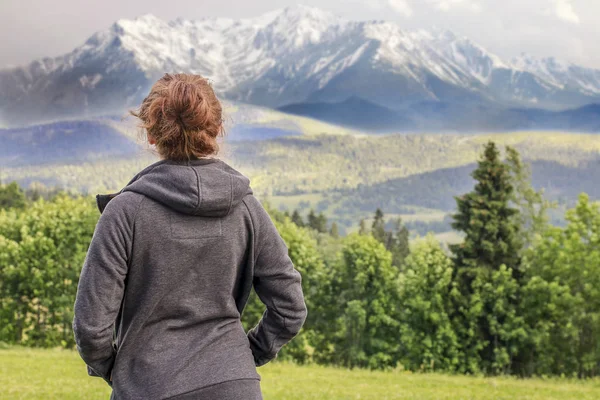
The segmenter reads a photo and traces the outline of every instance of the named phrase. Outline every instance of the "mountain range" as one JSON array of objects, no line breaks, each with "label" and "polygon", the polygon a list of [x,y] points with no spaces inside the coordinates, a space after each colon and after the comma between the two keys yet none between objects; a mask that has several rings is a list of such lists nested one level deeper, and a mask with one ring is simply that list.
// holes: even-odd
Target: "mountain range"
[{"label": "mountain range", "polygon": [[180,19],[165,21],[149,14],[132,20],[119,20],[107,29],[96,33],[82,45],[66,55],[38,60],[24,66],[0,71],[0,127],[24,126],[41,122],[122,112],[139,104],[153,82],[165,72],[199,73],[209,78],[218,94],[228,100],[279,109],[369,131],[476,130],[547,128],[594,131],[600,128],[600,87],[600,71],[558,61],[553,58],[538,59],[525,55],[506,61],[467,38],[442,30],[406,31],[395,23],[383,21],[350,21],[316,8],[293,6],[248,19],[207,18],[195,21]]}]

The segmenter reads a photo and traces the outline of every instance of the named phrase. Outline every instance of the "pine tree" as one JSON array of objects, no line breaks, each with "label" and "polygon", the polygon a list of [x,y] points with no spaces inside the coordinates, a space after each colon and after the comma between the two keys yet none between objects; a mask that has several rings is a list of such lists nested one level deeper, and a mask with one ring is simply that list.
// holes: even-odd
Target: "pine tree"
[{"label": "pine tree", "polygon": [[515,214],[516,224],[521,227],[520,234],[524,249],[531,247],[539,235],[540,237],[549,225],[548,210],[553,208],[557,205],[546,200],[543,198],[543,190],[537,191],[531,186],[531,172],[529,167],[523,163],[517,150],[507,145],[506,150],[507,158],[506,162],[513,182],[514,188],[512,201],[519,210],[519,213]]},{"label": "pine tree", "polygon": [[[501,159],[495,143],[489,142],[486,146],[482,158],[472,176],[477,182],[473,191],[457,198],[458,211],[453,217],[452,227],[464,234],[464,241],[460,244],[450,246],[454,259],[453,323],[463,349],[462,354],[461,369],[466,372],[496,372],[510,370],[515,347],[513,332],[518,332],[520,320],[514,319],[519,297],[519,284],[521,280],[520,257],[522,246],[516,217],[518,210],[512,207],[513,189],[509,168]],[[507,330],[499,329],[506,324]]]},{"label": "pine tree", "polygon": [[410,253],[409,244],[409,232],[405,225],[402,223],[402,219],[398,218],[395,223],[395,231],[390,234],[391,242],[389,249],[392,254],[393,258],[392,264],[396,267],[400,268],[406,258]]},{"label": "pine tree", "polygon": [[371,233],[375,239],[384,244],[385,248],[392,253],[393,259],[392,263],[395,267],[400,268],[404,260],[409,255],[409,231],[402,223],[401,218],[398,218],[395,222],[394,230],[386,232],[384,215],[381,209],[377,208],[372,225]]},{"label": "pine tree", "polygon": [[317,220],[317,216],[312,208],[311,208],[308,214],[307,219],[307,226],[311,228],[316,230],[316,228],[318,224]]},{"label": "pine tree", "polygon": [[317,218],[316,221],[316,225],[315,229],[319,232],[322,233],[326,233],[328,232],[327,225],[328,225],[326,216],[322,213],[320,213]]},{"label": "pine tree", "polygon": [[360,221],[359,228],[359,232],[357,232],[361,235],[366,235],[370,232],[367,229],[366,225],[366,221],[363,219],[361,219]]},{"label": "pine tree", "polygon": [[389,248],[386,243],[388,240],[385,229],[385,224],[384,215],[381,209],[377,207],[375,214],[371,229],[371,232],[374,238],[385,245]]},{"label": "pine tree", "polygon": [[338,226],[336,222],[333,222],[330,231],[330,235],[335,238],[339,238],[339,231]]},{"label": "pine tree", "polygon": [[305,224],[301,216],[298,211],[299,210],[294,210],[294,211],[292,214],[291,219],[293,223],[300,227],[304,227],[305,225]]},{"label": "pine tree", "polygon": [[327,219],[323,213],[316,214],[312,208],[309,212],[307,220],[307,226],[321,233],[328,233],[327,224]]},{"label": "pine tree", "polygon": [[499,270],[500,266],[504,265],[512,270],[514,274],[518,274],[520,269],[520,254],[522,246],[519,239],[519,227],[515,222],[515,216],[519,211],[510,205],[513,195],[513,188],[508,167],[501,161],[499,152],[494,142],[489,142],[485,148],[483,157],[478,163],[478,167],[471,175],[477,182],[473,191],[460,197],[456,198],[458,211],[453,217],[452,228],[465,234],[463,243],[450,246],[458,273],[464,278],[463,283],[470,283],[479,273]]}]

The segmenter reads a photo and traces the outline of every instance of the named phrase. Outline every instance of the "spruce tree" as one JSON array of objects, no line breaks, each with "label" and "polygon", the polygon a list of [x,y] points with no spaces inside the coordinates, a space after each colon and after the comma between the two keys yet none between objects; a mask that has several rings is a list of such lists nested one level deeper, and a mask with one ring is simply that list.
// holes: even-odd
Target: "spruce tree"
[{"label": "spruce tree", "polygon": [[303,220],[297,209],[292,213],[291,219],[293,223],[300,227],[304,227],[305,225]]},{"label": "spruce tree", "polygon": [[390,248],[387,245],[387,238],[386,236],[384,215],[381,209],[377,207],[375,214],[371,229],[371,232],[374,238],[385,245],[386,245],[386,248]]},{"label": "spruce tree", "polygon": [[327,225],[328,225],[326,216],[322,213],[319,213],[319,214],[316,219],[316,226],[315,228],[318,232],[323,233],[327,233],[328,231]]},{"label": "spruce tree", "polygon": [[406,258],[410,254],[409,243],[409,231],[403,223],[401,218],[398,218],[395,223],[395,231],[391,233],[391,245],[389,249],[392,254],[393,258],[392,262],[395,267],[400,268]]},{"label": "spruce tree", "polygon": [[311,228],[316,230],[316,228],[318,224],[317,220],[317,216],[312,208],[311,208],[307,216],[307,226]]},{"label": "spruce tree", "polygon": [[338,226],[336,222],[333,222],[330,231],[330,235],[335,238],[339,238],[339,230]]},{"label": "spruce tree", "polygon": [[499,152],[494,142],[489,142],[486,146],[482,158],[478,163],[478,167],[471,175],[477,182],[473,191],[462,196],[456,198],[458,211],[453,217],[452,227],[458,231],[464,233],[464,241],[460,244],[450,246],[458,273],[464,284],[470,283],[479,274],[499,270],[500,266],[504,265],[512,270],[514,274],[518,274],[520,270],[520,255],[522,246],[520,242],[519,227],[515,222],[515,216],[518,212],[510,203],[513,198],[513,190],[510,173],[507,165],[502,162]]},{"label": "spruce tree", "polygon": [[[455,267],[453,278],[453,322],[463,350],[461,354],[461,369],[465,372],[477,372],[482,370],[489,373],[510,370],[515,347],[513,333],[518,331],[519,319],[515,320],[514,312],[518,304],[518,284],[521,280],[520,257],[522,246],[516,217],[518,210],[512,207],[513,189],[509,168],[500,158],[499,152],[494,142],[489,142],[472,176],[477,182],[473,191],[456,198],[458,211],[453,217],[452,227],[465,235],[462,243],[450,246]],[[508,328],[510,332],[501,329],[506,323]]]},{"label": "spruce tree", "polygon": [[357,232],[361,235],[365,235],[369,233],[369,232],[366,225],[366,221],[363,219],[361,219],[360,221],[359,228],[359,232]]},{"label": "spruce tree", "polygon": [[321,233],[328,233],[327,224],[327,220],[326,216],[322,213],[316,214],[312,208],[308,213],[307,223],[309,227]]},{"label": "spruce tree", "polygon": [[392,264],[399,269],[409,253],[409,231],[403,224],[401,218],[398,218],[395,222],[393,231],[386,231],[384,215],[381,209],[377,208],[372,225],[371,232],[372,236],[384,245],[386,249],[392,253],[393,259]]},{"label": "spruce tree", "polygon": [[556,207],[556,204],[544,199],[543,190],[536,191],[532,186],[531,181],[531,171],[529,166],[522,162],[521,158],[517,150],[507,145],[506,150],[507,157],[506,162],[510,173],[514,188],[512,200],[519,213],[515,214],[515,223],[521,227],[520,231],[521,241],[524,249],[532,247],[536,239],[541,236],[548,227],[549,223],[548,210]]}]

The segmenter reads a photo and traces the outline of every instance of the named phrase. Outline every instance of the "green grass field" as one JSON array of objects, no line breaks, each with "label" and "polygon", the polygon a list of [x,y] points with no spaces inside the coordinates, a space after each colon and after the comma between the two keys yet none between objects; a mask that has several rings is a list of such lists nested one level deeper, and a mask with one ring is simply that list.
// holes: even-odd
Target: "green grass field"
[{"label": "green grass field", "polygon": [[[521,380],[510,378],[484,378],[430,374],[413,374],[406,372],[375,372],[360,370],[351,371],[329,367],[309,366],[298,366],[282,363],[273,363],[259,368],[265,400],[330,400],[353,399],[369,400],[406,399],[440,400],[445,399],[532,399],[538,400],[600,399],[600,381],[546,380],[539,379]],[[101,379],[88,377],[83,364],[76,352],[57,349],[48,350],[16,348],[0,349],[0,400],[25,399],[29,400],[44,399],[109,399],[110,389]]]}]

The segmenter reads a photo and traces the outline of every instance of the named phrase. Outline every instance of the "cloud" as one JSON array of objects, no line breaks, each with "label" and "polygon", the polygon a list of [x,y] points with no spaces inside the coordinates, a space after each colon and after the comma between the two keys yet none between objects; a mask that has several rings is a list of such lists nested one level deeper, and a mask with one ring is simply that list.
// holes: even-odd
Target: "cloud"
[{"label": "cloud", "polygon": [[579,24],[580,20],[579,16],[576,13],[574,9],[572,4],[572,0],[551,0],[554,4],[553,10],[555,15],[559,18],[568,22],[576,24]]},{"label": "cloud", "polygon": [[[448,12],[453,11],[458,9],[467,10],[474,12],[480,12],[482,8],[478,0],[387,0],[387,2],[392,9],[406,17],[411,17],[413,14],[413,6],[419,6],[420,4],[424,4],[428,7],[433,7],[439,11]],[[568,0],[560,0],[563,1],[570,1]]]},{"label": "cloud", "polygon": [[403,16],[408,17],[412,16],[413,12],[412,7],[409,5],[407,0],[389,0],[388,2],[391,7],[397,12],[400,14],[405,15]]},{"label": "cloud", "polygon": [[481,11],[481,5],[475,0],[428,0],[429,3],[433,5],[438,9],[442,11],[449,11],[453,10],[457,8],[465,8],[475,12]]}]

